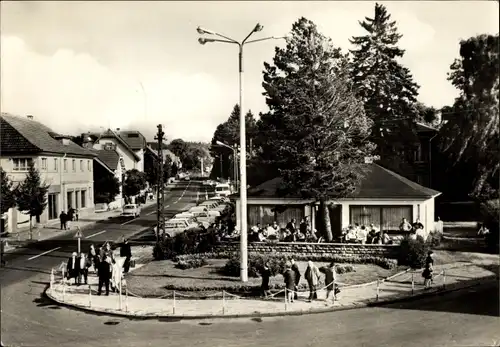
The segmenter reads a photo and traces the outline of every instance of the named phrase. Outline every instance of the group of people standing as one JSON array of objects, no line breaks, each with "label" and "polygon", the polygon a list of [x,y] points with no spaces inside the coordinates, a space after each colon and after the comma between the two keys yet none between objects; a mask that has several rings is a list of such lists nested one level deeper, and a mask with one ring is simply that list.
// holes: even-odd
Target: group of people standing
[{"label": "group of people standing", "polygon": [[[335,263],[331,261],[330,265],[319,268],[311,261],[308,261],[308,265],[304,273],[304,277],[308,283],[309,293],[308,302],[318,299],[317,291],[318,286],[321,282],[321,274],[325,275],[324,282],[327,293],[325,300],[328,300],[333,291],[333,301],[337,300],[337,295],[340,291],[339,286],[335,283],[337,279],[335,267]],[[300,281],[302,275],[298,266],[293,258],[285,263],[285,270],[283,274],[286,291],[286,298],[287,302],[291,303],[298,299],[298,289]],[[263,296],[267,298],[270,294],[269,285],[269,280],[271,276],[271,272],[268,263],[266,263],[261,272],[262,280],[261,291]]]},{"label": "group of people standing", "polygon": [[[97,251],[92,243],[87,253],[81,253],[73,252],[67,263],[66,279],[74,279],[75,285],[88,284],[88,276],[89,270],[92,266],[98,277],[98,295],[101,295],[104,286],[106,295],[109,295],[109,290],[118,291],[118,281],[121,281],[121,276],[122,268],[117,264],[109,242],[105,242]],[[123,272],[128,273],[131,263],[131,247],[126,238],[120,250],[120,256],[125,258],[123,265]]]},{"label": "group of people standing", "polygon": [[68,222],[73,221],[78,221],[79,219],[79,213],[78,209],[75,209],[71,207],[68,207],[68,212],[62,211],[61,212],[59,216],[60,222],[60,229],[63,230],[67,230],[69,227]]}]

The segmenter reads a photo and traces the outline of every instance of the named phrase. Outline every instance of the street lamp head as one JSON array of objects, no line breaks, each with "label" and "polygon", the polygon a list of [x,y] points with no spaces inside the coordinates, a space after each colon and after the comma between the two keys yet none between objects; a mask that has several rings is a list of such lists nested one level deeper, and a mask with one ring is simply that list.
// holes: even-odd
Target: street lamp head
[{"label": "street lamp head", "polygon": [[201,45],[205,45],[207,42],[208,41],[204,38],[200,37],[198,40],[198,41]]},{"label": "street lamp head", "polygon": [[263,26],[260,24],[258,22],[253,31],[254,32],[259,32],[263,30]]},{"label": "street lamp head", "polygon": [[196,30],[197,30],[197,32],[201,35],[206,34],[215,35],[215,32],[211,31],[212,30],[205,29],[199,26],[198,26]]}]

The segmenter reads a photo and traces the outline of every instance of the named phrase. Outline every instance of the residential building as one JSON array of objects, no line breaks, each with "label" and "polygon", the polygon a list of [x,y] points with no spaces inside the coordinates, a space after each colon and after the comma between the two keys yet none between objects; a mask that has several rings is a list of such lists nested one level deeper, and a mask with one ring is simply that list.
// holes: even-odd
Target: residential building
[{"label": "residential building", "polygon": [[[180,158],[173,153],[173,152],[168,149],[167,144],[163,143],[162,145],[163,161],[165,161],[166,157],[169,156],[172,162],[176,164],[179,169],[183,166],[182,165]],[[149,147],[149,151],[155,154],[157,158],[158,148],[158,142],[147,142],[147,147]]]},{"label": "residential building", "polygon": [[[81,216],[94,211],[93,194],[93,159],[96,155],[90,151],[72,142],[69,137],[55,133],[49,128],[34,120],[32,116],[24,117],[1,113],[0,165],[14,183],[17,184],[23,181],[28,170],[28,165],[31,161],[39,171],[43,182],[49,185],[47,201],[47,207],[39,219],[41,224],[57,219],[61,211],[67,211],[69,207],[77,208]],[[10,209],[8,216],[8,230],[14,232],[18,225],[26,225],[30,218],[16,209]]]},{"label": "residential building", "polygon": [[147,143],[145,137],[138,131],[118,131],[118,135],[134,152],[140,159],[136,164],[136,169],[142,172],[145,172],[144,165],[144,154],[146,150]]},{"label": "residential building", "polygon": [[125,169],[126,170],[136,169],[143,172],[143,164],[140,163],[144,159],[137,154],[123,138],[115,131],[109,129],[100,134],[89,134],[90,141],[87,141],[85,147],[91,147],[96,150],[115,150],[119,154],[123,161]]},{"label": "residential building", "polygon": [[[125,167],[124,160],[116,150],[110,148],[102,150],[92,150],[98,155],[94,159],[94,177],[95,187],[97,188],[99,180],[106,175],[111,175],[117,178],[119,182],[122,182],[122,177],[125,173]],[[120,188],[120,193],[116,196],[114,201],[110,202],[106,207],[111,209],[120,208],[124,204],[121,186]],[[99,196],[99,192],[94,192],[94,196],[97,198]],[[96,205],[101,201],[94,200]]]},{"label": "residential building", "polygon": [[[341,230],[352,224],[368,225],[373,224],[383,230],[390,232],[397,232],[403,217],[412,222],[418,218],[423,223],[426,232],[434,231],[434,217],[435,199],[441,193],[413,182],[402,176],[373,163],[366,165],[366,171],[360,184],[352,195],[346,198],[327,201],[327,205],[333,204],[330,213],[333,235],[338,235]],[[299,196],[278,197],[276,192],[283,179],[278,177],[263,183],[257,187],[249,189],[247,195],[248,227],[259,223],[263,225],[277,221],[282,228],[294,217],[297,221],[306,216],[310,216],[313,223],[315,223],[318,210],[318,202],[312,199],[304,199]],[[236,202],[237,227],[241,226],[240,215],[241,206],[239,196],[233,195]]]}]

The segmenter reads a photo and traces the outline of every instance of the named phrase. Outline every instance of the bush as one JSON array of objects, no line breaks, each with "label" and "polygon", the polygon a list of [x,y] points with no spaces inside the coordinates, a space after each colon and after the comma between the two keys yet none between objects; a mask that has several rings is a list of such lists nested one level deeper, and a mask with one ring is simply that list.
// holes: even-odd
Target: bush
[{"label": "bush", "polygon": [[153,249],[153,258],[156,260],[175,259],[178,255],[194,254],[211,252],[216,244],[217,242],[215,234],[210,232],[206,232],[202,229],[190,229],[178,234],[171,238],[167,238],[156,245]]},{"label": "bush", "polygon": [[[269,268],[271,272],[271,276],[275,276],[284,272],[284,269],[286,260],[283,258],[270,257],[265,255],[249,254],[248,259],[248,276],[255,278],[260,277],[260,274],[266,262],[269,264]],[[233,254],[229,259],[221,270],[221,274],[228,276],[236,277],[240,276],[240,258],[239,254]]]},{"label": "bush", "polygon": [[440,232],[434,231],[432,232],[430,232],[429,237],[428,235],[427,241],[433,249],[439,246],[440,246],[443,236]]},{"label": "bush", "polygon": [[183,270],[190,269],[199,268],[209,264],[205,258],[192,258],[194,259],[184,260],[180,260],[175,266],[175,267]]},{"label": "bush", "polygon": [[480,207],[482,221],[487,228],[489,229],[490,233],[486,235],[485,240],[488,250],[494,253],[499,253],[499,224],[500,204],[500,200],[496,199],[482,203]]},{"label": "bush", "polygon": [[355,270],[353,266],[351,265],[347,265],[341,266],[343,265],[337,265],[336,268],[336,272],[339,274],[343,274],[353,272],[355,272]]},{"label": "bush", "polygon": [[409,266],[414,269],[421,268],[425,265],[425,260],[428,254],[431,249],[431,245],[423,240],[421,237],[417,237],[417,239],[413,239],[406,237],[401,243],[400,253],[399,260],[399,264]]}]

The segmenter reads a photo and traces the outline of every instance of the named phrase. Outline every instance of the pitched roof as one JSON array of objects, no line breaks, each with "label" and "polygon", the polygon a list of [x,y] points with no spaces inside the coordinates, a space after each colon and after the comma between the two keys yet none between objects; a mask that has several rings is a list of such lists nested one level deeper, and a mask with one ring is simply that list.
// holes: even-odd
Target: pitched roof
[{"label": "pitched roof", "polygon": [[[418,199],[435,197],[441,193],[432,189],[422,186],[376,164],[367,164],[365,175],[356,191],[348,198],[359,199]],[[254,188],[249,189],[247,193],[249,197],[264,198],[268,198],[277,197],[276,192],[282,181],[282,177],[278,177],[269,180]],[[235,195],[236,199],[239,196]]]},{"label": "pitched roof", "polygon": [[44,152],[58,154],[70,154],[94,158],[95,154],[69,140],[66,145],[54,138],[61,136],[46,126],[34,120],[5,113],[1,113],[1,127],[0,146],[2,154],[12,154],[31,153]]},{"label": "pitched roof", "polygon": [[118,152],[115,150],[94,150],[94,151],[97,155],[97,159],[98,159],[110,169],[110,170],[115,171],[117,168],[119,160],[120,157]]},{"label": "pitched roof", "polygon": [[105,133],[100,134],[99,138],[97,141],[101,138],[113,138],[117,139],[119,143],[123,146],[132,154],[134,154],[133,155],[137,162],[141,159],[134,151],[129,145],[128,143],[123,140],[123,138],[116,133],[110,129],[109,129],[104,132]]},{"label": "pitched roof", "polygon": [[121,131],[120,130],[119,135],[132,149],[136,150],[145,149],[146,145],[146,140],[143,134],[138,131]]},{"label": "pitched roof", "polygon": [[[171,158],[172,162],[180,163],[180,159],[172,152],[168,149],[163,149],[163,160],[165,160],[167,155]],[[153,154],[155,157],[159,157],[158,156],[157,150],[153,149],[148,143],[148,147],[147,145],[146,150]],[[158,148],[158,146],[155,147]]]},{"label": "pitched roof", "polygon": [[433,127],[423,123],[417,122],[416,121],[416,126],[417,132],[438,132],[438,130]]}]

